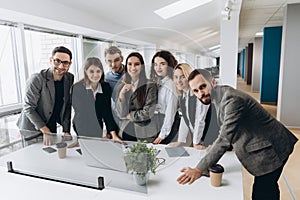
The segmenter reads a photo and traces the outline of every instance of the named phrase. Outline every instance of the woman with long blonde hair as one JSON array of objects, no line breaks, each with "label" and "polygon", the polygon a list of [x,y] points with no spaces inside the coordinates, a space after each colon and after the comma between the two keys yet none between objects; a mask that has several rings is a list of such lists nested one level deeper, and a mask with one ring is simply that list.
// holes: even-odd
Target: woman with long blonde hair
[{"label": "woman with long blonde hair", "polygon": [[179,102],[182,114],[183,119],[181,120],[179,130],[178,141],[170,144],[172,146],[189,145],[187,139],[190,133],[192,137],[192,143],[194,148],[200,149],[204,149],[205,147],[203,144],[204,139],[209,123],[206,119],[207,113],[209,109],[209,105],[205,105],[198,101],[196,97],[190,89],[188,82],[188,76],[193,70],[191,66],[185,63],[180,63],[174,68],[174,72],[173,79],[175,85],[179,96]]}]

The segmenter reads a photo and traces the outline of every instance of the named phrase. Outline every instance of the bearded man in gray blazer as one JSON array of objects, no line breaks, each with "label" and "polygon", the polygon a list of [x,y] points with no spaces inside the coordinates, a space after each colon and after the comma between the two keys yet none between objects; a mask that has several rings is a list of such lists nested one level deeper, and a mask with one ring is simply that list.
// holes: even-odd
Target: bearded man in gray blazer
[{"label": "bearded man in gray blazer", "polygon": [[231,145],[238,158],[244,167],[255,177],[253,186],[252,199],[269,200],[278,200],[280,197],[280,191],[277,183],[287,159],[292,152],[297,139],[287,128],[274,118],[254,99],[248,95],[240,91],[227,86],[218,86],[209,72],[203,69],[196,69],[189,75],[189,85],[199,100],[204,104],[214,103],[217,111],[218,120],[220,124],[220,134],[207,153],[201,160],[195,168],[185,167],[180,171],[184,173],[176,180],[181,184],[190,184],[207,173],[209,167],[217,163],[222,156]]},{"label": "bearded man in gray blazer", "polygon": [[33,74],[27,82],[26,87],[23,110],[17,123],[18,126],[22,135],[26,137],[32,137],[32,135],[43,135],[45,145],[52,145],[51,138],[51,133],[55,133],[57,132],[56,128],[58,123],[62,125],[63,131],[66,135],[70,135],[71,102],[70,95],[70,88],[74,81],[74,75],[68,72],[68,71],[72,62],[72,54],[70,50],[62,46],[60,46],[53,49],[50,61],[51,67],[47,69],[42,70],[38,73]]}]

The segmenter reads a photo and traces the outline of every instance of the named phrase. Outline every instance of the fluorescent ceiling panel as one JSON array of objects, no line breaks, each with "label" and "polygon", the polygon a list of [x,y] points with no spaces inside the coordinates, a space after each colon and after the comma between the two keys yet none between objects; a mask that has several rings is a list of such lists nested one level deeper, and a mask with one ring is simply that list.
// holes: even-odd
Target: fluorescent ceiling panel
[{"label": "fluorescent ceiling panel", "polygon": [[178,1],[173,3],[169,5],[154,11],[155,13],[164,19],[167,19],[182,13],[190,10],[199,6],[203,5],[212,1],[213,0],[180,0]]},{"label": "fluorescent ceiling panel", "polygon": [[214,46],[213,46],[208,49],[211,51],[217,49],[219,49],[221,45],[219,44]]}]

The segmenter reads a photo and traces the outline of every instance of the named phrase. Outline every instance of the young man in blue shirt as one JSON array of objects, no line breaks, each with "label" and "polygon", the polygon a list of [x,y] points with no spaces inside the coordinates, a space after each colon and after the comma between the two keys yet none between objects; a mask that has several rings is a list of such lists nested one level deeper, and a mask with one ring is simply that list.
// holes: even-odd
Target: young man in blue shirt
[{"label": "young man in blue shirt", "polygon": [[105,50],[105,60],[106,64],[110,67],[111,70],[105,74],[105,82],[108,82],[111,88],[113,101],[115,99],[114,90],[115,87],[117,83],[121,78],[124,73],[124,65],[122,64],[123,58],[122,54],[120,49],[115,46],[112,46]]}]

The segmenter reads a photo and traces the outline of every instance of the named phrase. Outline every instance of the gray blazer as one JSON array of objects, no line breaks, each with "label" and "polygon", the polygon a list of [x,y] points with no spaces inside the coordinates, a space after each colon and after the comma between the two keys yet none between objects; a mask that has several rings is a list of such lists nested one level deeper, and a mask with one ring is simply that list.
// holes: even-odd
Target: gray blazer
[{"label": "gray blazer", "polygon": [[[136,92],[127,92],[124,103],[120,101],[119,98],[116,98],[115,105],[115,111],[116,115],[120,118],[126,117],[130,112],[131,120],[123,119],[119,121],[119,127],[120,129],[119,134],[122,138],[123,131],[125,130],[129,123],[133,123],[135,132],[137,138],[144,139],[150,138],[156,136],[158,132],[156,124],[153,120],[154,112],[156,107],[157,99],[157,92],[158,94],[157,86],[153,83],[147,80],[146,88],[147,86],[145,97],[146,95],[146,100],[142,108],[138,108],[137,103],[137,96]],[[117,86],[117,97],[124,85],[122,82],[121,84]]]},{"label": "gray blazer", "polygon": [[[39,131],[39,129],[46,125],[51,116],[54,107],[55,99],[55,89],[53,76],[52,69],[48,68],[43,70],[38,73],[33,74],[27,82],[26,87],[24,101],[23,109],[19,118],[17,122],[17,125],[21,131],[22,130]],[[64,95],[63,99],[64,101],[60,115],[61,120],[61,124],[64,132],[70,132],[71,105],[70,92],[70,88],[74,81],[74,76],[70,73],[66,73],[64,76]]]},{"label": "gray blazer", "polygon": [[215,105],[220,126],[220,132],[219,136],[212,146],[209,151],[198,164],[197,167],[202,171],[207,171],[208,167],[218,162],[229,146],[232,145],[235,152],[242,165],[254,176],[260,176],[272,172],[282,165],[292,152],[297,139],[287,128],[274,118],[254,99],[248,95],[238,90],[236,90],[228,86],[218,86],[213,89],[212,97],[212,101]]}]

